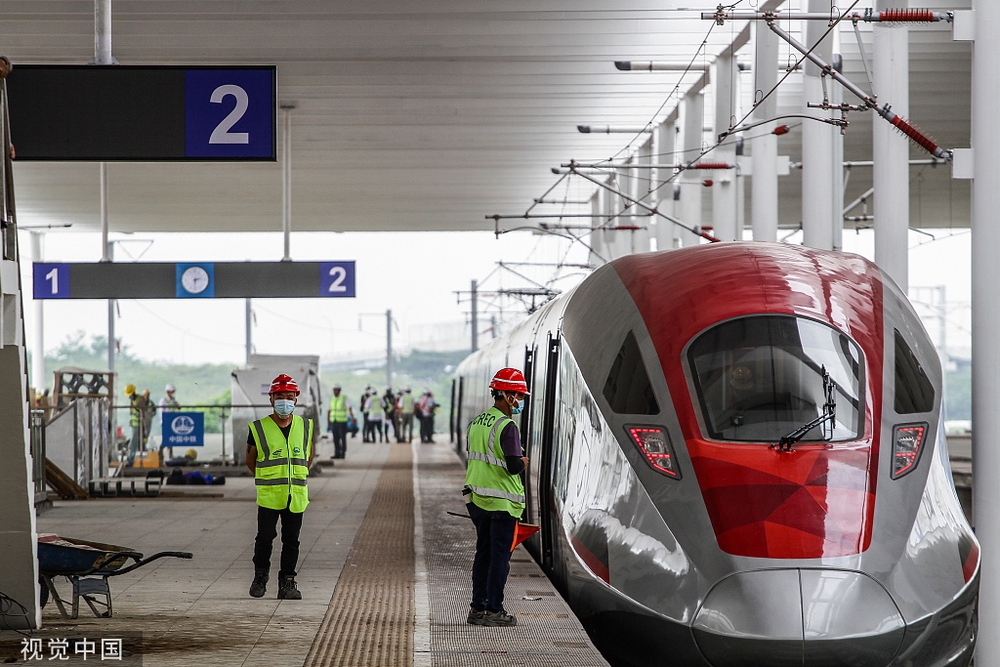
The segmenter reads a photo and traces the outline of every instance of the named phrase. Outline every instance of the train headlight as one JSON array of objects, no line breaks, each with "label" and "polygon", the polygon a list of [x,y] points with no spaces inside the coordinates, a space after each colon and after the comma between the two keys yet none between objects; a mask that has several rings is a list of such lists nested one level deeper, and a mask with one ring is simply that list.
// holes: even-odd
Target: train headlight
[{"label": "train headlight", "polygon": [[894,426],[893,441],[892,477],[896,479],[912,471],[916,466],[919,460],[928,427],[926,423],[900,425]]},{"label": "train headlight", "polygon": [[670,439],[666,430],[661,427],[633,426],[626,426],[626,430],[632,440],[643,454],[652,467],[657,471],[675,479],[680,479],[681,475]]}]

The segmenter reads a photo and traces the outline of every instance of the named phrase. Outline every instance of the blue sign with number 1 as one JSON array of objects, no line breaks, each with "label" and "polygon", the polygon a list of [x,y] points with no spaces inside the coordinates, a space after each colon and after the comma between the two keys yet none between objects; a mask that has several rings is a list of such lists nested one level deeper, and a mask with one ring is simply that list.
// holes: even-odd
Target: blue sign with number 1
[{"label": "blue sign with number 1", "polygon": [[33,263],[33,299],[70,299],[70,265],[66,263]]}]

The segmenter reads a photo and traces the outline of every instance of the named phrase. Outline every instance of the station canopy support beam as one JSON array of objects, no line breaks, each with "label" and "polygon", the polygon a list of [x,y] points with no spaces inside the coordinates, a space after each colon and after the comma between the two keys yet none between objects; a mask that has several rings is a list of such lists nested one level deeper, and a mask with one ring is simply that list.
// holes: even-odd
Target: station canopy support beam
[{"label": "station canopy support beam", "polygon": [[973,172],[972,197],[972,412],[973,426],[972,453],[974,474],[973,499],[974,524],[981,547],[979,610],[979,632],[975,663],[985,665],[1000,665],[1000,633],[995,632],[1000,625],[1000,496],[996,493],[1000,485],[1000,447],[996,435],[1000,427],[1000,300],[995,297],[1000,278],[1000,262],[996,259],[1000,244],[1000,227],[995,219],[1000,207],[1000,170],[996,158],[1000,153],[1000,134],[996,129],[996,113],[1000,106],[1000,87],[996,83],[997,62],[1000,58],[1000,4],[993,0],[973,0],[974,26],[972,66],[972,125],[971,129]]}]

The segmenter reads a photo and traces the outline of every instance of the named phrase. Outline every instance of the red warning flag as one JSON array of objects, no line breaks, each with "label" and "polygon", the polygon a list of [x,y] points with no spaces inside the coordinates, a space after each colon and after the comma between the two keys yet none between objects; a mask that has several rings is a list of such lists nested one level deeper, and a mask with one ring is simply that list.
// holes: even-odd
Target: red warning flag
[{"label": "red warning flag", "polygon": [[516,526],[513,541],[511,547],[511,552],[521,543],[528,539],[541,529],[539,525],[522,523],[518,520]]}]

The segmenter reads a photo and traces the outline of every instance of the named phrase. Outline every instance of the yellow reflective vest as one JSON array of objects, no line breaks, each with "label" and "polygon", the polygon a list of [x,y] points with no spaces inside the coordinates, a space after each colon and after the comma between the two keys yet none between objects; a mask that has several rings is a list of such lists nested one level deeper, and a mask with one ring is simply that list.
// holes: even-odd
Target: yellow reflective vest
[{"label": "yellow reflective vest", "polygon": [[312,421],[293,415],[288,440],[270,415],[252,423],[250,428],[256,449],[255,483],[257,492],[257,504],[263,507],[279,510],[287,508],[296,513],[304,512],[309,503],[307,481],[312,442]]},{"label": "yellow reflective vest", "polygon": [[348,420],[347,396],[343,393],[339,396],[331,396],[330,401],[330,409],[328,415],[330,422],[339,422],[346,423]]},{"label": "yellow reflective vest", "polygon": [[505,511],[515,518],[521,518],[525,506],[525,491],[520,475],[512,475],[507,470],[503,451],[500,442],[500,435],[506,424],[515,422],[496,407],[492,407],[474,419],[468,430],[468,455],[466,483],[472,490],[472,501],[476,506],[488,511]]}]

